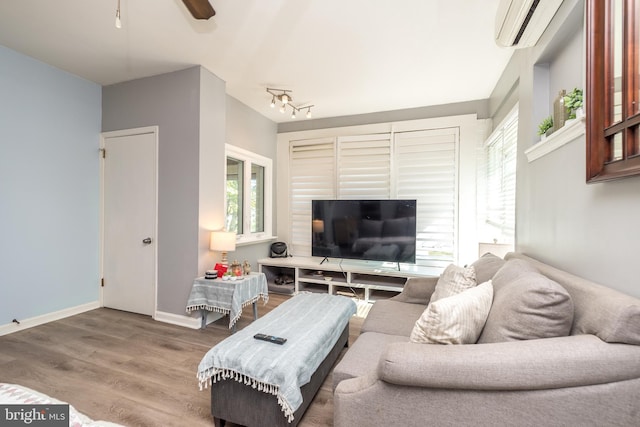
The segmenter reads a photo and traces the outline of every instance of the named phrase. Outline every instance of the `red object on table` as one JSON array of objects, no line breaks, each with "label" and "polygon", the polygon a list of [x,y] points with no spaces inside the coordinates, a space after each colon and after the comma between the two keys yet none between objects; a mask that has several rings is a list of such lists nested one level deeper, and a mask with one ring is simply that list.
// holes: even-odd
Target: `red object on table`
[{"label": "red object on table", "polygon": [[227,270],[228,270],[228,266],[224,264],[216,263],[214,270],[216,270],[218,274],[218,278],[222,278],[222,277]]}]

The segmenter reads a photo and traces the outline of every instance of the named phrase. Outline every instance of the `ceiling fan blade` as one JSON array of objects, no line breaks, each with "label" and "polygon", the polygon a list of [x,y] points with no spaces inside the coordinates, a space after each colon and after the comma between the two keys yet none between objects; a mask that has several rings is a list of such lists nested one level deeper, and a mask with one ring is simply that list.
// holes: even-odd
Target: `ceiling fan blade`
[{"label": "ceiling fan blade", "polygon": [[182,0],[185,5],[194,18],[199,19],[206,20],[210,18],[215,15],[215,11],[211,5],[208,0]]}]

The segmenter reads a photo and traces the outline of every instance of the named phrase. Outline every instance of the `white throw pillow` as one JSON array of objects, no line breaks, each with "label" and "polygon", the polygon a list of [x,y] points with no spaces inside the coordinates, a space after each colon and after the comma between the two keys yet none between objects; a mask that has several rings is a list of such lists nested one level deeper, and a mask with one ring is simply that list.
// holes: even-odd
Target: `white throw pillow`
[{"label": "white throw pillow", "polygon": [[453,264],[450,264],[444,271],[439,278],[434,291],[429,302],[434,302],[440,299],[448,297],[459,293],[465,290],[476,286],[476,280],[475,269],[473,266],[465,267],[460,267]]},{"label": "white throw pillow", "polygon": [[417,343],[442,344],[469,344],[476,343],[486,322],[491,307],[493,296],[493,287],[490,280],[475,287],[466,290],[458,294],[430,303],[421,316],[416,322],[410,336],[410,341]]}]

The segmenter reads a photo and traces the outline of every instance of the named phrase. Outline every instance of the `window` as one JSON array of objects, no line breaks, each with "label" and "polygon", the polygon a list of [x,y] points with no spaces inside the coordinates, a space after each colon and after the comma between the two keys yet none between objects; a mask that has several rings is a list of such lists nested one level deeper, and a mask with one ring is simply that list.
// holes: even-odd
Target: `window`
[{"label": "window", "polygon": [[290,142],[290,217],[291,252],[300,255],[311,256],[311,199],[416,199],[418,203],[416,263],[423,266],[443,267],[455,261],[457,220],[457,150],[459,139],[459,132],[457,128],[387,133],[294,141]]},{"label": "window", "polygon": [[595,182],[640,174],[640,52],[640,0],[587,0],[587,91],[586,96],[587,182]]},{"label": "window", "polygon": [[515,207],[516,185],[516,164],[518,121],[518,106],[516,105],[503,121],[494,131],[486,141],[482,149],[478,192],[479,234],[479,240],[483,243],[496,243],[513,245],[515,237]]},{"label": "window", "polygon": [[396,197],[403,199],[417,199],[417,232],[416,263],[420,265],[444,268],[457,259],[458,182],[458,154],[459,132],[457,128],[438,129],[397,133],[394,138],[396,155],[394,156]]},{"label": "window", "polygon": [[225,226],[227,231],[234,231],[238,236],[238,242],[257,240],[271,237],[271,204],[272,160],[267,158],[227,144],[226,149],[227,156],[226,161],[226,209]]}]

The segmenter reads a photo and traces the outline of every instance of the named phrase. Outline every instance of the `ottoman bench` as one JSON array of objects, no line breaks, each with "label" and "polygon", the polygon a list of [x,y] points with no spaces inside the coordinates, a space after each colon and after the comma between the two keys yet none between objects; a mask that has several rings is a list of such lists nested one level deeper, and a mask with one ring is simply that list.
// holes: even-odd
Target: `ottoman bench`
[{"label": "ottoman bench", "polygon": [[[356,311],[356,304],[347,297],[324,294],[305,293],[297,295],[286,301],[263,317],[222,341],[206,353],[199,365],[198,376],[201,388],[211,385],[211,411],[216,426],[222,426],[227,421],[246,426],[296,426],[329,372],[341,351],[347,345],[349,320]],[[282,345],[255,339],[254,334],[263,334],[281,337],[288,340]]]}]

